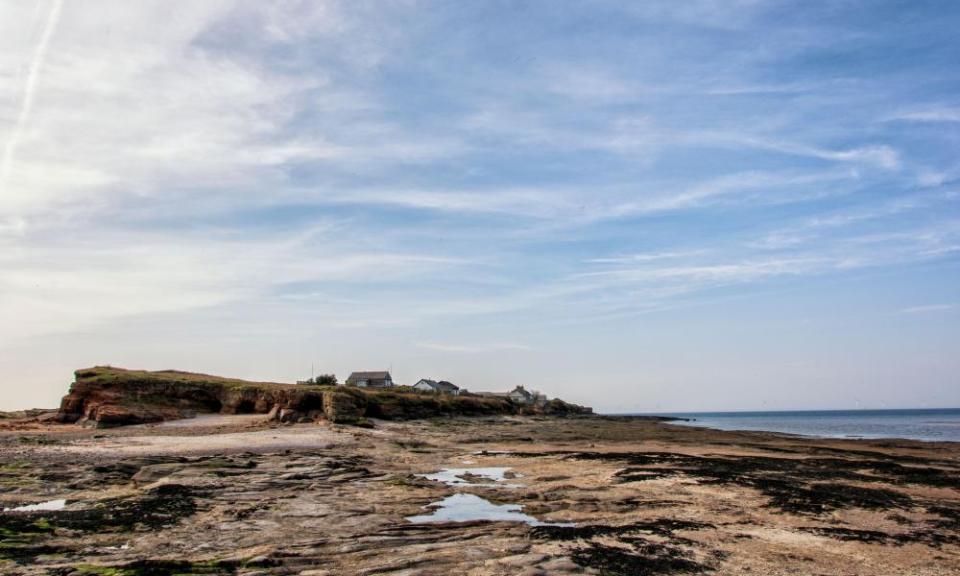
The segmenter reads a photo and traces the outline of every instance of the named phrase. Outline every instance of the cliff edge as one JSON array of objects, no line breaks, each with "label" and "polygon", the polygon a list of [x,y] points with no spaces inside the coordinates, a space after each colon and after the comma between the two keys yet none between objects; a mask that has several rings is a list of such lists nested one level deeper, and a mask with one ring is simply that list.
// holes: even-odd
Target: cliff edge
[{"label": "cliff edge", "polygon": [[282,422],[314,421],[321,419],[344,423],[358,423],[369,417],[396,420],[461,415],[526,414],[572,415],[590,413],[590,409],[554,399],[541,408],[517,403],[507,398],[466,394],[457,396],[418,392],[408,387],[380,389],[363,389],[340,386],[297,385],[268,382],[256,382],[171,370],[150,372],[108,367],[94,367],[75,371],[75,382],[61,402],[57,418],[62,423],[79,423],[101,427],[147,423],[191,417],[199,413],[217,413],[234,414],[251,413],[266,414]]}]

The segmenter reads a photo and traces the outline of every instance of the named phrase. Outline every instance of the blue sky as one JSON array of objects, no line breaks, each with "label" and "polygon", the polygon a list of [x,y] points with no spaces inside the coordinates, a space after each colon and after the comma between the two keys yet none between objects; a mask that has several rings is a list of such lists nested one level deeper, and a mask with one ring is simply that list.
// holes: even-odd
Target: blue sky
[{"label": "blue sky", "polygon": [[350,370],[391,368],[398,381],[444,377],[475,391],[524,385],[608,411],[960,406],[960,39],[960,5],[954,2],[785,2],[770,0],[663,2],[233,2],[0,2],[0,360],[4,409],[55,404],[77,367],[96,364],[193,370],[260,379],[292,380],[309,376],[310,364],[345,378]]}]

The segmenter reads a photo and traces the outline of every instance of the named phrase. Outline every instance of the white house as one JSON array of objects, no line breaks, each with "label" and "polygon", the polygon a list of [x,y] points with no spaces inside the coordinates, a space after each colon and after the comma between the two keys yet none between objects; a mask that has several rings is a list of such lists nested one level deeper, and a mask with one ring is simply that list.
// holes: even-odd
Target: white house
[{"label": "white house", "polygon": [[448,381],[436,381],[429,379],[420,379],[412,388],[422,391],[429,392],[445,393],[443,394],[458,395],[460,392],[460,388]]}]

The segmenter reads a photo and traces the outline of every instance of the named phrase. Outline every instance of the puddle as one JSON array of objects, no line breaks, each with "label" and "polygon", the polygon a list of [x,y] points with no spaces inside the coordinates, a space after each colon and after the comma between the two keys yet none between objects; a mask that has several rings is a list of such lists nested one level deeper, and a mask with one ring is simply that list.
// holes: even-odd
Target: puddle
[{"label": "puddle", "polygon": [[406,520],[415,523],[431,523],[481,521],[496,521],[521,522],[533,526],[574,526],[567,523],[546,523],[521,512],[523,506],[516,504],[498,505],[475,495],[458,493],[431,504],[425,508],[436,508],[431,514],[407,517]]},{"label": "puddle", "polygon": [[66,505],[66,499],[58,499],[39,503],[10,508],[4,508],[3,512],[18,512],[41,511],[55,511],[62,510]]},{"label": "puddle", "polygon": [[[441,482],[449,486],[493,486],[514,488],[520,485],[505,483],[510,467],[479,467],[477,468],[446,468],[432,474],[421,474],[420,476],[430,480]],[[486,483],[475,481],[475,478],[481,478],[491,481]]]}]

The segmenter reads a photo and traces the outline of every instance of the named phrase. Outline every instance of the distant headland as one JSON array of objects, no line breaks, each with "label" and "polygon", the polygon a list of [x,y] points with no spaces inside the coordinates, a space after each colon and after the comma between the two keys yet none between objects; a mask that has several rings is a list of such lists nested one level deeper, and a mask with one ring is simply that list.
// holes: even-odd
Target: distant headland
[{"label": "distant headland", "polygon": [[371,418],[398,420],[447,416],[511,414],[568,416],[592,413],[592,409],[527,391],[522,386],[505,393],[473,393],[436,385],[433,381],[423,380],[412,386],[396,386],[387,372],[360,372],[352,374],[345,385],[337,385],[335,377],[318,384],[315,380],[293,384],[258,382],[174,370],[145,371],[99,366],[75,371],[75,380],[61,403],[55,419],[64,423],[79,423],[100,427],[148,423],[187,418],[204,413],[243,414],[265,414],[280,422],[300,422],[326,420],[337,423],[364,424]]}]

